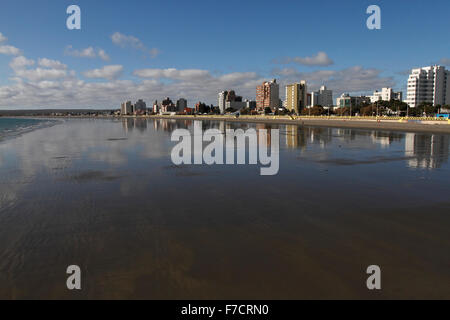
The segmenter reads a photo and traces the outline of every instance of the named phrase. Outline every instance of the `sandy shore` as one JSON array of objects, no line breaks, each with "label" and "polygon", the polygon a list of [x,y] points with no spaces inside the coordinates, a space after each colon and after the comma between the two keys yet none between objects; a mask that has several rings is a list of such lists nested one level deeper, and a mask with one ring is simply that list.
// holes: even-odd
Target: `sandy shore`
[{"label": "sandy shore", "polygon": [[378,123],[376,120],[342,119],[323,119],[299,118],[295,120],[269,117],[249,118],[244,117],[236,118],[220,116],[163,116],[150,116],[147,118],[160,119],[201,120],[212,120],[232,122],[266,123],[299,125],[328,127],[345,128],[368,129],[386,130],[393,131],[420,132],[439,133],[450,134],[450,123],[447,121],[426,121],[425,123],[411,122],[401,122],[397,120],[380,120]]},{"label": "sandy shore", "polygon": [[320,118],[298,117],[294,120],[287,117],[259,116],[242,116],[238,118],[231,116],[214,116],[204,115],[200,116],[168,115],[155,115],[153,116],[56,116],[28,116],[25,118],[67,119],[88,118],[109,119],[116,118],[162,119],[175,120],[195,120],[235,122],[254,123],[260,123],[294,125],[298,125],[322,127],[347,128],[375,130],[397,131],[423,133],[433,133],[450,134],[450,120],[412,120],[414,119],[400,121],[397,119],[382,119],[378,120],[355,118],[356,119],[342,118]]}]

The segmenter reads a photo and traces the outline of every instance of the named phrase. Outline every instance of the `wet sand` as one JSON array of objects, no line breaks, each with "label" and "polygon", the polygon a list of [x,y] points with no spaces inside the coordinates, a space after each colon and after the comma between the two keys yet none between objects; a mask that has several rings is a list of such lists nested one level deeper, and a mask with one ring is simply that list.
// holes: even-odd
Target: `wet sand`
[{"label": "wet sand", "polygon": [[[450,299],[450,222],[448,194],[450,194],[449,135],[260,124],[204,122],[204,128],[280,128],[280,173],[275,177],[261,177],[257,166],[174,166],[170,159],[170,134],[176,127],[192,130],[193,120],[114,119],[71,119],[59,125],[39,130],[0,144],[0,298],[7,299]],[[66,267],[77,263],[82,269],[82,290],[74,293],[66,289]],[[382,271],[382,290],[374,292],[366,289],[366,267],[378,264]]]},{"label": "wet sand", "polygon": [[46,116],[41,118],[88,119],[157,119],[180,120],[219,121],[229,122],[252,123],[278,124],[289,125],[301,125],[313,127],[347,128],[360,129],[382,130],[387,131],[434,133],[450,134],[450,121],[439,120],[433,121],[433,120],[417,122],[414,120],[405,121],[401,122],[398,120],[381,119],[380,121],[373,120],[351,119],[340,119],[336,116],[329,119],[311,118],[306,117],[293,120],[286,118],[273,118],[270,116],[265,117],[263,116],[246,118],[245,116],[237,118],[230,116],[186,116],[178,115],[174,116],[164,115],[155,115],[153,116],[124,116],[106,117],[102,116],[94,117],[85,116],[57,117],[50,117]]}]

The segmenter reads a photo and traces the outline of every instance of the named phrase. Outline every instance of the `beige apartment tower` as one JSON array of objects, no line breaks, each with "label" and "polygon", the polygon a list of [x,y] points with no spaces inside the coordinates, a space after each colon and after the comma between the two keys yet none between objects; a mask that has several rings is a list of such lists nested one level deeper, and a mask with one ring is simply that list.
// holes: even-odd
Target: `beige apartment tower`
[{"label": "beige apartment tower", "polygon": [[264,82],[256,88],[256,107],[259,112],[265,111],[265,108],[269,108],[273,111],[279,107],[280,107],[279,92],[279,85],[276,81],[276,79]]},{"label": "beige apartment tower", "polygon": [[289,84],[286,87],[286,101],[285,105],[288,110],[293,111],[298,114],[300,114],[302,110],[306,107],[307,103],[307,86],[306,81],[300,81],[299,83]]}]

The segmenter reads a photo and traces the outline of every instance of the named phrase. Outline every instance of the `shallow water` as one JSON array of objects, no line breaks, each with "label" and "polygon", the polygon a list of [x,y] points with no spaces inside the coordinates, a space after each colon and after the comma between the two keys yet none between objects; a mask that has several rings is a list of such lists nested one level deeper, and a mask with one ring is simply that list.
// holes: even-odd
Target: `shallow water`
[{"label": "shallow water", "polygon": [[[177,128],[193,128],[193,121],[127,119],[123,120],[67,120],[59,125],[37,130],[0,143],[0,298],[179,298],[202,299],[396,298],[450,298],[450,200],[449,135],[423,134],[256,124],[204,122],[203,128],[280,128],[280,171],[276,176],[259,176],[260,165],[190,165],[174,166],[169,155],[175,143],[170,141],[171,132]],[[75,292],[66,290],[66,267],[75,264],[82,268],[82,291]],[[374,263],[382,269],[382,290],[375,292],[366,289],[366,268]]]},{"label": "shallow water", "polygon": [[59,121],[42,119],[22,118],[8,118],[0,117],[0,141],[4,140],[8,138],[12,138],[31,131],[56,124]]}]

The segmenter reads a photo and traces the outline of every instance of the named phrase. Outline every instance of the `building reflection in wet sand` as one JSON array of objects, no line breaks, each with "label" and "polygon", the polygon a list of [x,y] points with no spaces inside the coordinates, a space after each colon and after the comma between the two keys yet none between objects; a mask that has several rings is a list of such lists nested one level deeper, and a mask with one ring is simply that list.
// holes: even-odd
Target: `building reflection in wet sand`
[{"label": "building reflection in wet sand", "polygon": [[[324,148],[334,140],[341,141],[349,143],[356,140],[360,140],[364,139],[364,143],[368,143],[379,146],[382,148],[388,148],[394,143],[398,143],[404,141],[405,147],[405,155],[410,158],[407,164],[412,168],[423,168],[432,169],[439,168],[441,164],[448,162],[450,139],[448,135],[391,132],[372,130],[360,130],[318,127],[313,127],[293,125],[279,125],[259,123],[255,124],[238,123],[219,121],[203,121],[202,126],[203,130],[212,129],[217,129],[225,135],[227,129],[247,129],[254,126],[258,133],[260,129],[268,129],[267,141],[267,145],[270,146],[271,140],[270,129],[280,129],[280,136],[284,137],[286,149],[300,149],[304,150],[310,143]],[[156,131],[163,131],[169,133],[176,129],[193,129],[194,120],[182,120],[162,119],[152,120],[136,118],[121,119],[123,128],[126,133],[136,129],[143,133],[148,129],[149,121],[152,128]]]},{"label": "building reflection in wet sand", "polygon": [[407,133],[405,137],[405,154],[414,158],[408,161],[409,166],[413,168],[420,168],[433,169],[440,168],[442,164],[448,163],[450,138],[448,135],[424,134],[419,135],[412,133]]}]

